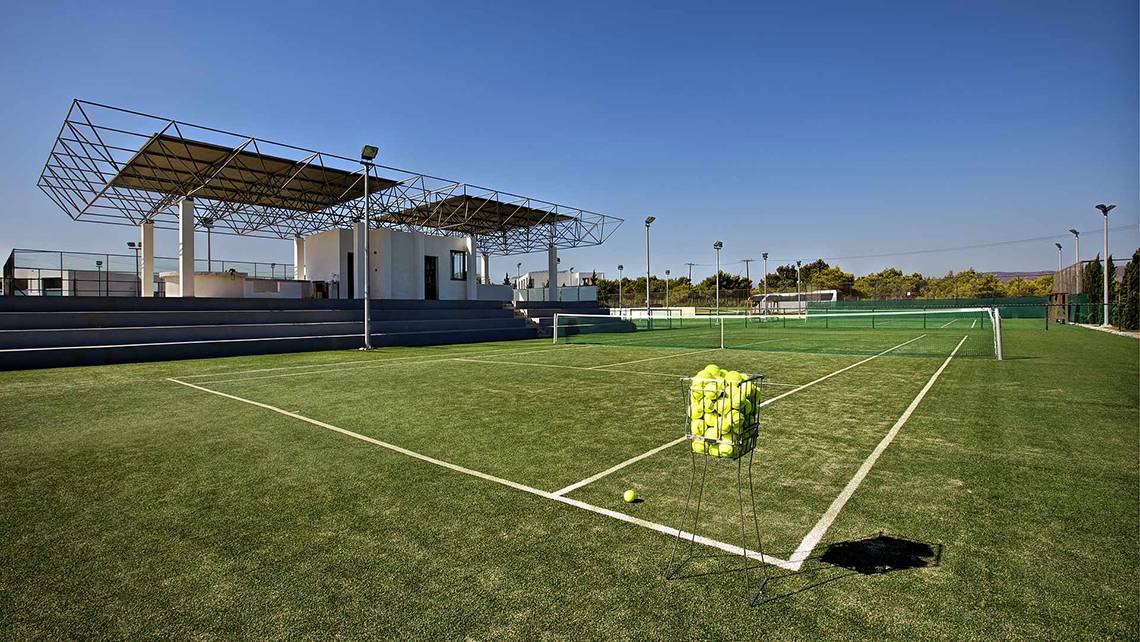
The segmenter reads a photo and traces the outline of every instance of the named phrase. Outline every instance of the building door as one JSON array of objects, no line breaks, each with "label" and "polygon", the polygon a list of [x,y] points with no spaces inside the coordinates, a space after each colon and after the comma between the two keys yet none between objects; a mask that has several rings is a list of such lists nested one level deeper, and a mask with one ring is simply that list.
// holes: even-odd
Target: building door
[{"label": "building door", "polygon": [[354,259],[354,252],[347,252],[347,264],[348,268],[346,271],[346,298],[352,299],[355,298],[355,273],[356,267]]},{"label": "building door", "polygon": [[438,257],[432,256],[424,256],[424,298],[427,300],[434,300],[438,299]]}]

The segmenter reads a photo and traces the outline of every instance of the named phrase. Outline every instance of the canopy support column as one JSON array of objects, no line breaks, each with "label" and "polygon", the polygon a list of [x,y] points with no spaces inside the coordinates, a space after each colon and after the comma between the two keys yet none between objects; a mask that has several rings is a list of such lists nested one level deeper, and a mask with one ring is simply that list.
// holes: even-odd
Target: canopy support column
[{"label": "canopy support column", "polygon": [[294,235],[294,267],[293,276],[294,280],[303,280],[305,277],[305,238],[300,235]]},{"label": "canopy support column", "polygon": [[468,236],[466,239],[467,259],[466,282],[466,300],[476,300],[478,296],[477,291],[476,268],[476,259],[477,255],[476,240],[474,236]]},{"label": "canopy support column", "polygon": [[178,207],[179,220],[178,224],[179,242],[178,254],[179,276],[179,297],[194,297],[194,275],[195,271],[194,250],[195,231],[194,216],[194,200],[188,196],[180,201]]},{"label": "canopy support column", "polygon": [[141,297],[153,297],[154,291],[154,224],[150,220],[140,224],[140,241],[141,263],[139,278],[139,292]]},{"label": "canopy support column", "polygon": [[483,283],[489,285],[491,284],[491,276],[489,270],[489,254],[485,252],[481,254],[480,267]]},{"label": "canopy support column", "polygon": [[548,273],[547,296],[547,301],[555,302],[559,301],[558,278],[558,265],[557,248],[552,242],[548,247]]}]

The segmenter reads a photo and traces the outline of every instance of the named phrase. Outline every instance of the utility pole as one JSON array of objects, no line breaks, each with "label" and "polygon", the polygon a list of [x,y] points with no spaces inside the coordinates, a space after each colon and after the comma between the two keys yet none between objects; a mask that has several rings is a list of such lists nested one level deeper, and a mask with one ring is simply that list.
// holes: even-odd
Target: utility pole
[{"label": "utility pole", "polygon": [[750,277],[749,264],[756,259],[742,259],[745,266],[746,276],[749,285],[749,289],[751,289],[752,283]]},{"label": "utility pole", "polygon": [[689,262],[691,263],[689,263],[684,264],[688,266],[688,276],[690,284],[690,288],[693,284],[692,283],[692,267],[696,265],[697,264]]}]

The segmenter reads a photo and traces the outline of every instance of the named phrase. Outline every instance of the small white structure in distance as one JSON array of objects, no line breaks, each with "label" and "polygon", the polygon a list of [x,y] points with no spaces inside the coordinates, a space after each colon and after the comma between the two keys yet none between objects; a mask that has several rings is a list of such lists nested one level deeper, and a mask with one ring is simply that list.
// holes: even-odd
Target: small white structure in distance
[{"label": "small white structure in distance", "polygon": [[807,309],[809,303],[833,303],[838,301],[838,290],[818,290],[814,291],[770,293],[749,296],[751,310],[755,313],[781,314],[800,313]]}]

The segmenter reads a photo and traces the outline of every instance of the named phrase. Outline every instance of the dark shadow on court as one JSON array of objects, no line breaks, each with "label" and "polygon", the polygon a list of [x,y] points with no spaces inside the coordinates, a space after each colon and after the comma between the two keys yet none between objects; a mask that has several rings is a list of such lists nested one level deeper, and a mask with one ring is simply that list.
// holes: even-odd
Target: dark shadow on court
[{"label": "dark shadow on court", "polygon": [[876,535],[857,539],[830,543],[818,554],[807,559],[799,571],[773,573],[758,604],[767,604],[784,600],[833,582],[856,576],[880,575],[892,572],[936,567],[940,566],[944,548],[942,544],[929,543],[880,532]]}]

